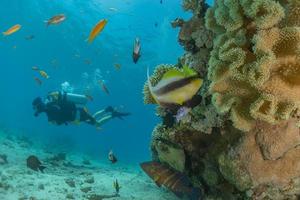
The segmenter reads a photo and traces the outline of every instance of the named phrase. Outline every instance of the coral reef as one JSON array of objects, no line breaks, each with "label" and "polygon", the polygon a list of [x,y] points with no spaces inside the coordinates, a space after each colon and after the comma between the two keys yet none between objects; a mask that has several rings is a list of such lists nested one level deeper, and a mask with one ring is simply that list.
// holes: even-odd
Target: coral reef
[{"label": "coral reef", "polygon": [[[179,18],[172,22],[172,27],[180,27],[178,41],[186,51],[174,67],[180,67],[187,65],[196,70],[204,82],[202,87],[193,103],[186,105],[190,110],[178,120],[173,119],[180,107],[170,110],[157,106],[157,115],[162,118],[162,123],[157,125],[152,134],[151,148],[154,161],[162,163],[187,175],[195,187],[200,187],[205,199],[297,199],[300,195],[300,113],[299,109],[300,103],[300,72],[300,0],[216,0],[214,6],[209,9],[202,0],[183,0],[183,8],[193,12],[192,18],[186,21]],[[154,85],[156,76],[158,81],[163,73],[164,65],[159,67],[151,81]],[[152,103],[145,86],[145,94],[146,103]]]},{"label": "coral reef", "polygon": [[300,106],[299,80],[300,76],[300,36],[299,17],[300,2],[291,0],[279,2],[272,0],[257,0],[253,1],[247,0],[224,1],[218,0],[215,6],[209,9],[206,14],[206,26],[215,33],[214,47],[209,62],[209,72],[208,77],[212,82],[210,89],[213,94],[213,101],[219,112],[230,112],[231,119],[236,127],[244,131],[248,131],[253,128],[256,120],[261,120],[272,124],[276,124],[293,116]]}]

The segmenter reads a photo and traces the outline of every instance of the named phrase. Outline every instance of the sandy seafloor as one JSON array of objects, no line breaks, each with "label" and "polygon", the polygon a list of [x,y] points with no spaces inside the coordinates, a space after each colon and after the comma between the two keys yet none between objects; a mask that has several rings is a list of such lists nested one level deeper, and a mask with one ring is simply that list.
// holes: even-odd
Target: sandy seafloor
[{"label": "sandy seafloor", "polygon": [[[138,166],[129,166],[119,163],[113,165],[106,160],[91,160],[89,165],[83,164],[84,156],[76,154],[67,154],[66,160],[50,159],[55,155],[42,147],[38,148],[26,138],[18,136],[13,136],[0,132],[0,154],[6,154],[8,159],[8,164],[0,164],[0,200],[23,200],[27,199],[34,200],[53,200],[74,199],[83,200],[87,199],[94,200],[106,199],[117,200],[177,200],[177,197],[163,188],[158,188],[141,170]],[[34,171],[26,167],[26,158],[30,155],[36,155],[43,163],[47,167],[43,173]],[[121,186],[119,197],[112,197],[115,193],[113,186],[113,181],[117,178]],[[72,187],[72,183],[75,183],[75,187]]]}]

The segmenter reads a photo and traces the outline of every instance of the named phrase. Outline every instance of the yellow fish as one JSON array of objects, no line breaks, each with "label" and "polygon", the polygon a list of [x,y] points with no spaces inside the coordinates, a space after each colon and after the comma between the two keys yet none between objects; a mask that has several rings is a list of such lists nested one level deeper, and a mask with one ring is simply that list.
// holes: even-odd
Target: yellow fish
[{"label": "yellow fish", "polygon": [[192,99],[193,97],[198,91],[202,85],[203,80],[199,78],[196,72],[187,66],[184,66],[182,70],[176,69],[171,69],[165,73],[160,81],[153,87],[151,84],[149,74],[149,68],[147,73],[148,79],[148,85],[151,94],[155,101],[160,105],[164,107],[167,107],[171,105],[181,105],[186,102]]},{"label": "yellow fish", "polygon": [[104,19],[100,21],[100,23],[99,21],[95,27],[94,25],[94,27],[90,33],[88,40],[89,43],[92,43],[97,36],[104,28],[108,21],[109,20]]},{"label": "yellow fish", "polygon": [[47,79],[51,78],[49,76],[45,71],[41,70],[39,72],[41,76]]},{"label": "yellow fish", "polygon": [[7,30],[8,31],[3,32],[3,35],[6,36],[10,35],[20,30],[21,29],[21,25],[17,24],[18,25],[15,25]]}]

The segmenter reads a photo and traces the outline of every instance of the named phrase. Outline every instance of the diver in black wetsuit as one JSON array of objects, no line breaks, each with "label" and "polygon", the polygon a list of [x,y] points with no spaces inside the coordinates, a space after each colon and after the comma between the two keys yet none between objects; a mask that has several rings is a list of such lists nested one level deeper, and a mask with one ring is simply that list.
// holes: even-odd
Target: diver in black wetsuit
[{"label": "diver in black wetsuit", "polygon": [[[41,113],[46,113],[49,122],[59,125],[73,123],[78,124],[81,122],[83,122],[99,127],[106,122],[113,118],[117,118],[122,119],[131,113],[122,113],[117,111],[110,106],[103,110],[96,112],[93,116],[88,113],[87,109],[81,107],[76,104],[76,100],[75,97],[73,102],[71,97],[74,96],[78,99],[79,96],[81,102],[84,102],[86,97],[82,95],[77,95],[65,93],[57,92],[52,92],[48,96],[45,102],[39,97],[35,98],[32,104],[35,111],[36,118]],[[96,119],[100,116],[103,116],[99,119]]]}]

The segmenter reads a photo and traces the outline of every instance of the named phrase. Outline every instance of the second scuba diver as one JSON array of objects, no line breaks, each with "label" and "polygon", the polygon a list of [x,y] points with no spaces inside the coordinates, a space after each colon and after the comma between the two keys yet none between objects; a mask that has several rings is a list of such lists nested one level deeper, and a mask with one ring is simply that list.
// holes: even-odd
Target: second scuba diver
[{"label": "second scuba diver", "polygon": [[87,104],[88,99],[85,95],[81,95],[63,92],[51,92],[47,97],[45,101],[40,97],[35,98],[32,104],[35,111],[35,117],[42,113],[46,113],[49,122],[57,125],[61,125],[63,124],[67,125],[70,123],[79,124],[80,122],[84,122],[97,127],[98,128],[111,119],[116,118],[122,119],[131,113],[126,113],[118,112],[117,110],[110,106],[104,109],[97,112],[93,115],[90,115],[87,110],[83,105]]}]

